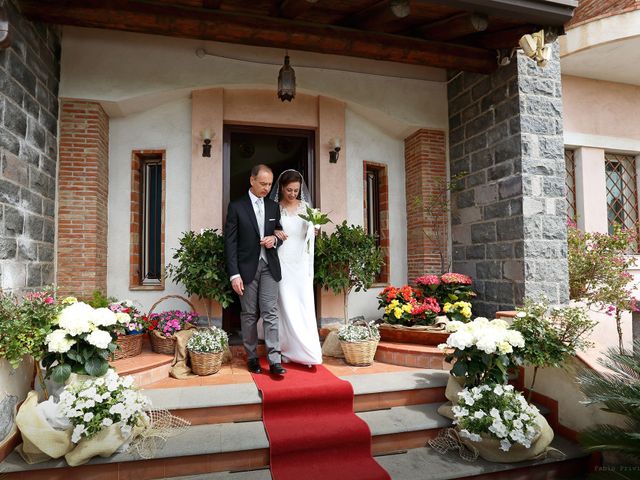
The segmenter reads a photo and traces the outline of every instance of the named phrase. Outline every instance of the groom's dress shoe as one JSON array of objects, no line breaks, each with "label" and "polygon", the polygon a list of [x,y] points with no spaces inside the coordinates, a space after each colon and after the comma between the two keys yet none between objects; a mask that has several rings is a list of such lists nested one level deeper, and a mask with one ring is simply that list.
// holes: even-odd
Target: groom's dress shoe
[{"label": "groom's dress shoe", "polygon": [[269,370],[270,370],[270,374],[277,375],[283,375],[286,373],[286,369],[284,369],[280,363],[275,363],[270,365]]},{"label": "groom's dress shoe", "polygon": [[262,371],[258,358],[254,358],[247,361],[248,370],[253,373],[260,374]]}]

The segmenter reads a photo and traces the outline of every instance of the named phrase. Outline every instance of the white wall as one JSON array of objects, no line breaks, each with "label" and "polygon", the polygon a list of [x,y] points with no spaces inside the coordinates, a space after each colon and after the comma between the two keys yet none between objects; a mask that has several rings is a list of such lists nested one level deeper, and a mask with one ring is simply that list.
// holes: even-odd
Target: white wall
[{"label": "white wall", "polygon": [[[351,224],[364,225],[363,210],[363,161],[367,161],[386,164],[389,184],[389,224],[390,246],[390,283],[398,285],[406,283],[407,269],[405,185],[404,154],[404,139],[390,136],[356,112],[346,109],[346,134],[348,146],[347,155],[347,174],[349,179],[347,221]],[[365,292],[351,293],[349,300],[349,316],[364,315],[368,320],[380,317],[375,296],[380,292],[381,288],[373,288]]]},{"label": "white wall", "polygon": [[[165,265],[169,263],[178,245],[178,238],[182,232],[188,230],[190,225],[191,141],[191,103],[189,99],[178,99],[144,112],[110,120],[109,145],[109,215],[108,238],[108,294],[121,299],[135,299],[146,309],[162,296],[170,294],[184,294],[183,289],[167,280],[164,291],[129,291],[130,196],[132,151],[146,149],[166,149],[165,250]],[[187,308],[185,304],[178,300],[172,303],[168,301],[162,304],[162,311],[173,305],[181,309]]]}]

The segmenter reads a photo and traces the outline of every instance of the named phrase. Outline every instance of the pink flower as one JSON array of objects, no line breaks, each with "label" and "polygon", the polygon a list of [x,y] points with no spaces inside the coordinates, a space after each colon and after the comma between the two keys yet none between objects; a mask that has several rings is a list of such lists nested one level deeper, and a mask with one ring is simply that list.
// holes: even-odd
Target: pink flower
[{"label": "pink flower", "polygon": [[50,296],[49,296],[44,299],[45,304],[46,304],[50,305],[54,303],[54,298]]},{"label": "pink flower", "polygon": [[446,273],[441,276],[442,282],[446,284],[454,284],[471,285],[472,281],[471,277],[463,274],[456,273],[450,272],[452,273]]},{"label": "pink flower", "polygon": [[436,286],[440,284],[440,280],[437,275],[429,274],[428,275],[424,275],[417,278],[415,281],[417,285]]}]

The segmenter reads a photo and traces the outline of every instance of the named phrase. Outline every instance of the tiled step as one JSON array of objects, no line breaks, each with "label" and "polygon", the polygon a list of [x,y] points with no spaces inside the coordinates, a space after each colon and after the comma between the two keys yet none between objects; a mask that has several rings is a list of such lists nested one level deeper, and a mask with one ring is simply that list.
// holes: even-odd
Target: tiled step
[{"label": "tiled step", "polygon": [[374,360],[381,362],[390,364],[403,366],[444,370],[448,371],[451,367],[448,363],[444,361],[445,353],[435,346],[412,344],[408,344],[389,342],[379,342]]},{"label": "tiled step", "polygon": [[[154,408],[170,410],[172,413],[188,420],[194,425],[260,420],[262,416],[262,405],[260,395],[254,383],[193,387],[181,389],[174,388],[152,389],[145,390],[145,394],[151,399]],[[354,391],[354,411],[358,412],[425,403],[445,402],[444,391],[448,377],[447,372],[431,370],[420,370],[416,372],[407,372],[349,375],[340,377],[352,384]]]},{"label": "tiled step", "polygon": [[[458,455],[450,452],[444,456],[427,447],[417,448],[396,454],[377,456],[376,460],[390,475],[393,480],[444,480],[457,479],[490,480],[566,480],[570,478],[586,478],[586,460],[585,455],[578,446],[562,438],[556,438],[551,445],[567,455],[564,459],[551,458],[513,464],[502,464],[489,462],[479,459],[473,462],[464,461]],[[272,480],[268,468],[262,470],[235,472],[225,472],[175,477],[171,480]]]},{"label": "tiled step", "polygon": [[140,355],[110,362],[110,365],[117,371],[119,375],[132,375],[134,379],[134,383],[139,387],[143,387],[152,383],[160,381],[169,377],[169,372],[173,360],[173,356],[152,352],[149,342],[143,343],[143,350]]}]

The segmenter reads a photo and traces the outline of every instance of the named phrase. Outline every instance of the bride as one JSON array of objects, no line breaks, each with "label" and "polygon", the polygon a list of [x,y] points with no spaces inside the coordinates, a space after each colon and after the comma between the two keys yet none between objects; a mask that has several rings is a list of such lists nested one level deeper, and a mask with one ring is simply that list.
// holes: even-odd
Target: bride
[{"label": "bride", "polygon": [[283,359],[309,366],[322,363],[322,355],[315,312],[313,281],[314,272],[313,267],[315,231],[313,225],[298,216],[306,212],[306,205],[312,206],[308,189],[301,174],[295,170],[285,170],[280,175],[270,197],[280,204],[282,230],[274,233],[282,240],[286,240],[278,250],[278,254],[282,271],[282,278],[279,284],[279,295],[278,304],[280,316],[279,334],[280,346]]}]

